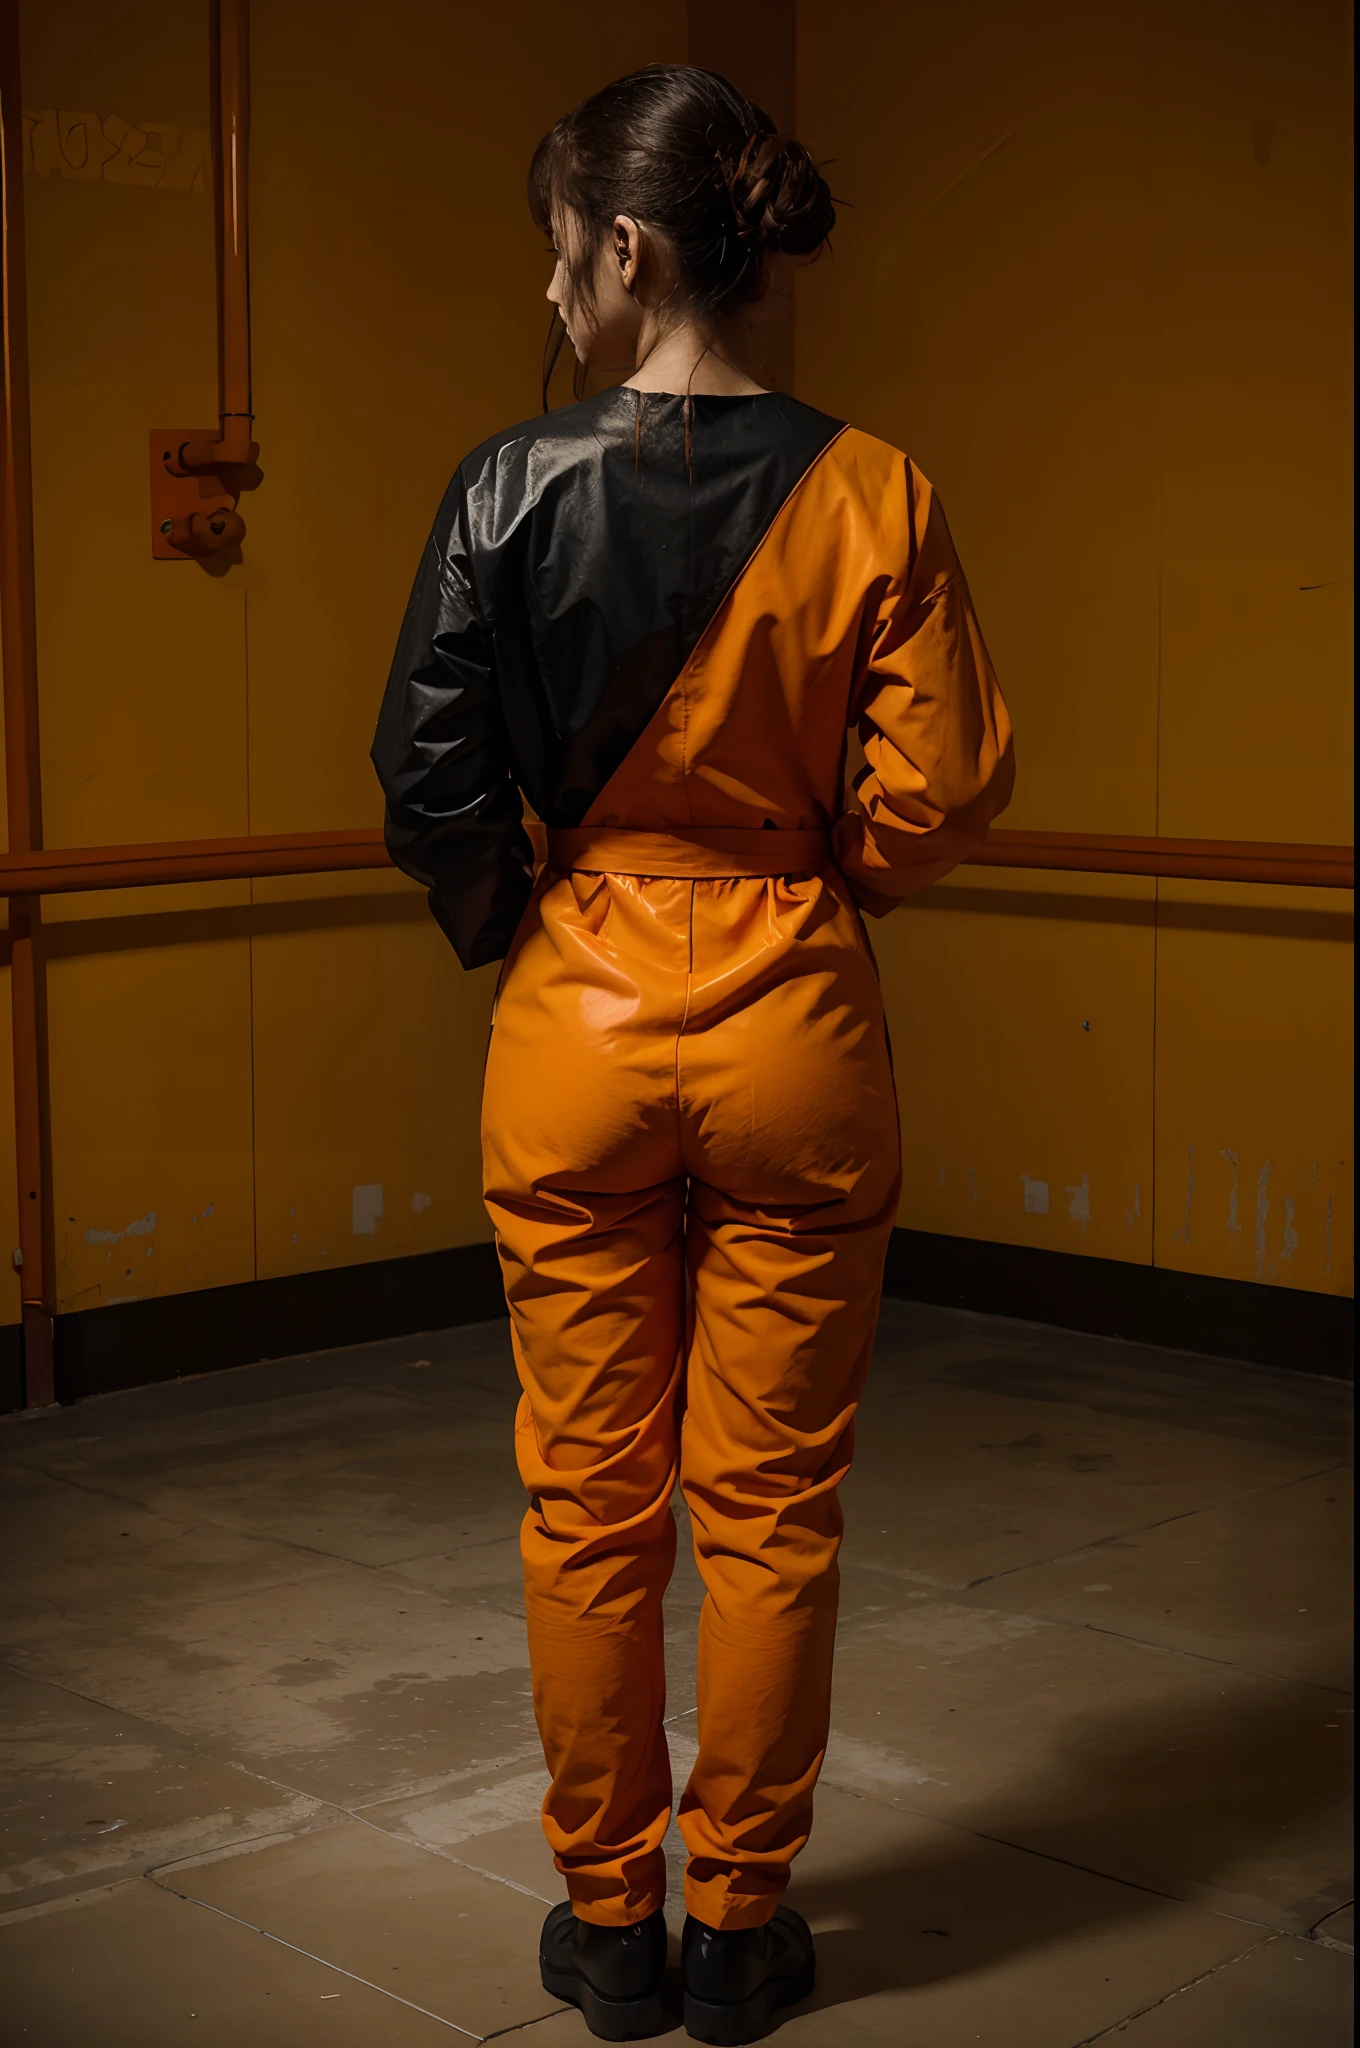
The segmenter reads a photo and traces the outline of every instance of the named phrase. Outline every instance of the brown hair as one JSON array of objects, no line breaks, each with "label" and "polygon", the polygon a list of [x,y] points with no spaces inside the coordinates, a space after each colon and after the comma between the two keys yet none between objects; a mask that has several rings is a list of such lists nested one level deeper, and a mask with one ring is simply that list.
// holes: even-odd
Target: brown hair
[{"label": "brown hair", "polygon": [[560,119],[537,146],[529,174],[529,204],[536,225],[550,235],[562,210],[570,210],[582,230],[564,253],[570,294],[589,305],[598,250],[616,214],[627,214],[664,235],[677,253],[685,309],[700,314],[727,314],[752,295],[766,251],[810,256],[820,251],[835,224],[835,209],[828,186],[802,143],[779,135],[770,116],[719,75],[693,66],[657,64],[623,77],[593,94]]}]

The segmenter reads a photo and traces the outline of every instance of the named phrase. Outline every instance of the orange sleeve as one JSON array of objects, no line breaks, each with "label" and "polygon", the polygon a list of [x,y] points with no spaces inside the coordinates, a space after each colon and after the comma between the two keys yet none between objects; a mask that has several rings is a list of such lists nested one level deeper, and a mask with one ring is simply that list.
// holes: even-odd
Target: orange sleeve
[{"label": "orange sleeve", "polygon": [[859,905],[873,915],[884,915],[906,895],[939,880],[982,843],[992,820],[1008,803],[1015,778],[1011,726],[940,504],[928,481],[904,458],[899,482],[906,503],[882,507],[884,538],[900,525],[902,565],[879,578],[871,597],[850,711],[867,756],[835,834],[836,856]]}]

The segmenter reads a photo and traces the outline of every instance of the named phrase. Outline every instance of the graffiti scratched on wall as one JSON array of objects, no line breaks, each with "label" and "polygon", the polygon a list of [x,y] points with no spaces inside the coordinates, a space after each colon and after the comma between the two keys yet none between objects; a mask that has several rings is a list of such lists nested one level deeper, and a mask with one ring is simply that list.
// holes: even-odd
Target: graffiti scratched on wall
[{"label": "graffiti scratched on wall", "polygon": [[210,130],[161,121],[129,122],[119,115],[59,109],[24,110],[25,167],[34,176],[202,193],[210,191],[213,182]]}]

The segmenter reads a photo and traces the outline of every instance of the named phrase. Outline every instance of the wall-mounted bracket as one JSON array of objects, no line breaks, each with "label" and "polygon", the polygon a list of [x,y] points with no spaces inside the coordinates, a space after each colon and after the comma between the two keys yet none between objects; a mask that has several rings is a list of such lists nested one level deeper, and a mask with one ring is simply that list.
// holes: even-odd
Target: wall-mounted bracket
[{"label": "wall-mounted bracket", "polygon": [[240,545],[246,526],[235,506],[240,492],[260,481],[254,462],[220,463],[214,468],[194,468],[185,461],[185,454],[198,452],[192,444],[218,440],[216,429],[153,429],[149,442],[152,556],[157,560],[178,560],[206,557]]},{"label": "wall-mounted bracket", "polygon": [[211,15],[214,56],[214,179],[217,213],[217,268],[219,421],[213,428],[157,430],[150,441],[153,558],[167,560],[213,556],[240,545],[246,527],[235,506],[240,492],[261,482],[252,430],[247,202],[249,114],[248,0],[212,0]]}]

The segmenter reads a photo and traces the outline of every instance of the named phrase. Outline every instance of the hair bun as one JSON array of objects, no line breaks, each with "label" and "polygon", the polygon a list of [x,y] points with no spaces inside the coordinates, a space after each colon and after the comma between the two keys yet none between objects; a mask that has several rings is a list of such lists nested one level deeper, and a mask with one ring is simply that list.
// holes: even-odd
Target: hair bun
[{"label": "hair bun", "polygon": [[835,209],[830,190],[805,146],[795,139],[766,132],[751,136],[728,180],[733,206],[744,232],[763,247],[794,255],[810,255],[820,248],[835,226]]}]

